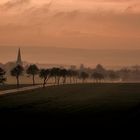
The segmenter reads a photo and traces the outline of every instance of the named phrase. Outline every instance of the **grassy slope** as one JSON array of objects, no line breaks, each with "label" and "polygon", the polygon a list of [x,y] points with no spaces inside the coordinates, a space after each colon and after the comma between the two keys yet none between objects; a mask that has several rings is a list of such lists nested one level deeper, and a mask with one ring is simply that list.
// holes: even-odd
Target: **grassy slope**
[{"label": "grassy slope", "polygon": [[29,91],[22,94],[19,94],[4,96],[0,98],[0,111],[3,117],[11,115],[16,116],[20,114],[23,116],[23,113],[26,117],[33,116],[36,118],[34,122],[32,119],[32,123],[42,123],[39,121],[43,119],[43,123],[47,125],[50,121],[54,126],[58,123],[65,124],[69,123],[72,124],[96,124],[105,125],[109,124],[109,125],[121,123],[125,121],[127,122],[129,119],[133,118],[138,111],[140,100],[140,84],[83,84],[77,85],[68,85],[62,86],[50,87],[43,89],[38,89],[33,91]]}]

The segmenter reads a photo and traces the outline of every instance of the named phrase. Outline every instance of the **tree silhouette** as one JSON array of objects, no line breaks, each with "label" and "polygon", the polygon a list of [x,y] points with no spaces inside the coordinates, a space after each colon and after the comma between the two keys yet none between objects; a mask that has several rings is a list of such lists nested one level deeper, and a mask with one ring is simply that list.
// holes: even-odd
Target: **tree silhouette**
[{"label": "tree silhouette", "polygon": [[104,75],[103,74],[98,72],[94,72],[91,76],[97,83],[102,81],[103,79],[104,81]]},{"label": "tree silhouette", "polygon": [[5,75],[6,73],[4,69],[0,68],[0,84],[4,84],[4,83],[6,80]]},{"label": "tree silhouette", "polygon": [[18,65],[11,70],[11,75],[15,77],[16,77],[17,83],[17,87],[19,87],[19,77],[23,74],[24,68],[20,65]]},{"label": "tree silhouette", "polygon": [[68,76],[70,80],[70,85],[72,83],[72,79],[73,73],[71,69],[70,68],[67,72],[67,76]]},{"label": "tree silhouette", "polygon": [[115,71],[111,70],[107,72],[109,73],[108,74],[109,78],[112,82],[118,79],[119,79],[119,77],[117,73]]},{"label": "tree silhouette", "polygon": [[118,72],[123,82],[124,81],[129,81],[131,78],[130,77],[132,73],[132,70],[131,70],[127,68],[122,68],[124,69],[120,69]]},{"label": "tree silhouette", "polygon": [[[77,83],[79,75],[79,72],[75,70],[76,71],[72,71],[72,74],[74,83]],[[89,78],[89,75],[88,76]]]},{"label": "tree silhouette", "polygon": [[39,68],[34,64],[35,65],[31,65],[27,68],[26,73],[30,75],[32,75],[33,85],[35,85],[35,75],[39,74]]},{"label": "tree silhouette", "polygon": [[61,74],[62,76],[61,71],[61,70],[62,69],[58,68],[56,70],[57,84],[58,85],[60,84]]},{"label": "tree silhouette", "polygon": [[42,69],[41,68],[40,73],[39,75],[41,79],[42,77],[43,81],[43,87],[46,87],[44,86],[48,83],[47,82],[49,79],[51,75],[51,70],[49,69]]},{"label": "tree silhouette", "polygon": [[67,83],[66,82],[66,79],[68,75],[68,71],[65,69],[60,69],[60,75],[63,79],[63,84]]},{"label": "tree silhouette", "polygon": [[68,76],[70,80],[70,84],[71,84],[73,80],[74,83],[78,83],[77,82],[79,76],[79,72],[75,70],[70,69],[68,70],[67,71],[67,78]]},{"label": "tree silhouette", "polygon": [[106,71],[104,67],[100,64],[98,64],[95,69],[96,72],[103,73]]},{"label": "tree silhouette", "polygon": [[[94,70],[95,73],[97,73],[97,75],[99,75],[99,78],[100,76],[102,77],[102,76],[104,76],[104,78],[107,77],[107,70],[101,64],[98,64]],[[101,75],[103,75],[101,76]],[[99,79],[100,79],[100,78]]]},{"label": "tree silhouette", "polygon": [[80,75],[80,79],[82,79],[83,84],[85,81],[89,76],[89,74],[85,72],[81,72]]},{"label": "tree silhouette", "polygon": [[59,69],[54,67],[55,68],[52,68],[50,72],[52,78],[53,76],[55,81],[54,83],[56,84],[57,82],[57,74]]}]

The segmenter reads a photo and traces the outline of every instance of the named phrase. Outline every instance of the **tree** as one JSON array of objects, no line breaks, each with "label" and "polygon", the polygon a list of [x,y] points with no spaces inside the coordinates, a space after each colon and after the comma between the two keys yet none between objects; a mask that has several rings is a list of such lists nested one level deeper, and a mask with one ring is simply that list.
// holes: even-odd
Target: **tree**
[{"label": "tree", "polygon": [[72,82],[72,80],[73,72],[70,68],[67,72],[67,76],[68,76],[70,80],[70,85]]},{"label": "tree", "polygon": [[71,72],[72,78],[74,83],[77,83],[77,80],[79,75],[78,71],[74,70],[71,70]]},{"label": "tree", "polygon": [[66,79],[68,75],[68,71],[65,69],[60,69],[60,76],[63,77],[63,84],[67,83],[66,82]]},{"label": "tree", "polygon": [[4,84],[4,83],[6,80],[5,75],[6,73],[4,69],[0,68],[0,84]]},{"label": "tree", "polygon": [[132,71],[133,70],[131,70],[127,68],[122,68],[124,69],[120,69],[118,72],[119,76],[121,77],[122,81],[130,81],[132,79],[130,79]]},{"label": "tree", "polygon": [[104,81],[104,75],[103,74],[98,72],[94,72],[91,76],[97,83],[102,81],[103,79]]},{"label": "tree", "polygon": [[[98,64],[94,70],[95,73],[98,73],[100,76],[103,75],[104,76],[104,78],[107,77],[107,70],[101,64]],[[100,75],[101,74],[101,75]]]},{"label": "tree", "polygon": [[118,79],[119,79],[119,77],[117,73],[115,71],[111,70],[107,72],[109,73],[108,74],[109,78],[112,82]]},{"label": "tree", "polygon": [[96,72],[102,73],[106,71],[104,67],[100,64],[98,64],[95,69]]},{"label": "tree", "polygon": [[56,72],[57,84],[58,85],[60,84],[61,74],[62,76],[61,72],[61,69],[60,68],[56,68]]},{"label": "tree", "polygon": [[39,68],[35,65],[31,65],[27,68],[26,72],[27,74],[32,75],[33,85],[35,85],[35,75],[39,74]]},{"label": "tree", "polygon": [[85,72],[81,72],[80,75],[81,80],[82,78],[83,84],[85,81],[89,76],[89,74]]},{"label": "tree", "polygon": [[18,65],[11,70],[11,75],[15,77],[16,77],[17,83],[17,87],[19,87],[19,77],[23,74],[24,68],[20,65]]},{"label": "tree", "polygon": [[56,84],[57,82],[57,74],[59,70],[59,68],[54,68],[56,67],[52,68],[50,72],[52,78],[53,76],[55,81],[54,83]]},{"label": "tree", "polygon": [[71,84],[73,80],[74,83],[77,83],[77,79],[79,78],[79,74],[78,71],[70,69],[68,70],[67,71],[67,78],[68,76],[70,80],[70,84]]},{"label": "tree", "polygon": [[44,86],[48,83],[47,82],[49,79],[51,75],[51,70],[49,69],[42,69],[41,68],[40,73],[39,75],[41,79],[42,77],[43,81],[43,87],[46,87]]}]

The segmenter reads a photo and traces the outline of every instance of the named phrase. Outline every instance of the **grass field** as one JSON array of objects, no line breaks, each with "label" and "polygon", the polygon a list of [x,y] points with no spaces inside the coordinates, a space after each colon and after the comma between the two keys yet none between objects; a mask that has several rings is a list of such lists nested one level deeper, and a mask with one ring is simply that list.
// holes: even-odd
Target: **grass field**
[{"label": "grass field", "polygon": [[0,119],[3,119],[4,121],[0,123],[1,125],[6,124],[10,126],[14,126],[17,125],[21,126],[27,124],[31,126],[56,127],[62,127],[75,126],[79,127],[89,125],[87,126],[100,127],[120,127],[130,125],[138,125],[140,121],[139,122],[140,112],[140,84],[79,84],[75,85],[69,85],[49,87],[30,91],[27,91],[20,94],[8,95],[0,97]]}]

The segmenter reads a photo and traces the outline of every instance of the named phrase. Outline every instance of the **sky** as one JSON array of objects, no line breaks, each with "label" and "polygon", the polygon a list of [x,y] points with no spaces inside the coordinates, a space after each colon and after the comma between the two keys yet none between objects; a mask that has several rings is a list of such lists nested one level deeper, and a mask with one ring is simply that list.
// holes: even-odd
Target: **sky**
[{"label": "sky", "polygon": [[54,47],[69,48],[92,49],[102,49],[100,50],[109,49],[124,49],[128,50],[133,49],[140,49],[140,0],[0,0],[0,47],[12,46],[10,48],[17,46],[27,47],[31,46],[38,47]]}]

